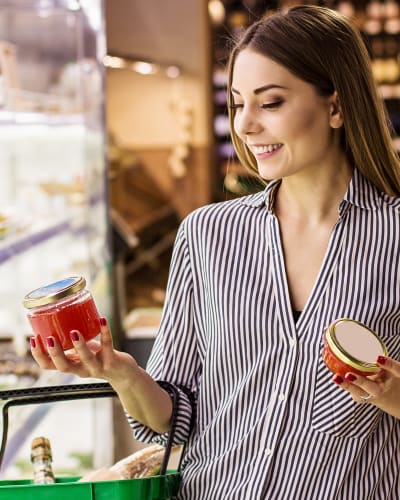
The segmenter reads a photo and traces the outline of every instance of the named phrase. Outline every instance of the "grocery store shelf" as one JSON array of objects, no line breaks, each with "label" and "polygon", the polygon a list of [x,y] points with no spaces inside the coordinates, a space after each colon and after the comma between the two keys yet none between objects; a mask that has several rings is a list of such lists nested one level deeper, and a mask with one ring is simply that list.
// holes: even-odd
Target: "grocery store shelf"
[{"label": "grocery store shelf", "polygon": [[85,124],[81,114],[57,114],[53,113],[24,111],[8,110],[0,110],[0,124],[5,125],[15,125],[13,124],[22,125],[41,125],[43,124],[55,126],[60,125],[74,125]]},{"label": "grocery store shelf", "polygon": [[28,251],[29,249],[46,241],[67,232],[80,233],[87,231],[87,225],[81,225],[78,227],[72,225],[69,220],[58,222],[45,228],[27,233],[20,236],[9,237],[4,239],[0,246],[0,264]]}]

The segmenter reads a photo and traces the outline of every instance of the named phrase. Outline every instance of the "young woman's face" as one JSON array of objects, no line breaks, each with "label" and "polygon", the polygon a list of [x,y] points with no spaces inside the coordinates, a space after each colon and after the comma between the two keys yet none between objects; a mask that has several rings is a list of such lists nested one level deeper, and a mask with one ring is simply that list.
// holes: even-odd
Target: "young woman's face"
[{"label": "young woman's face", "polygon": [[256,159],[261,177],[268,179],[282,178],[303,171],[312,173],[313,169],[320,169],[332,159],[337,157],[339,142],[336,128],[341,127],[341,114],[338,118],[334,95],[327,97],[320,96],[312,85],[298,78],[283,66],[264,56],[250,49],[245,49],[238,54],[234,64],[232,80],[232,90],[235,112],[234,127],[236,133],[248,147]]}]

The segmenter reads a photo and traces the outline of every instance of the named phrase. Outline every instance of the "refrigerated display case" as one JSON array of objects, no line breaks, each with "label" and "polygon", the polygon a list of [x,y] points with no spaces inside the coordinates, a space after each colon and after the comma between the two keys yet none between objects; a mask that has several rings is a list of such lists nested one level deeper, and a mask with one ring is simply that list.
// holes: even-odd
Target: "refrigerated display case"
[{"label": "refrigerated display case", "polygon": [[[38,287],[69,276],[84,275],[101,314],[112,320],[111,287],[111,259],[108,240],[108,218],[103,59],[105,54],[104,6],[101,0],[0,0],[0,385],[2,389],[40,385],[70,384],[77,381],[53,372],[41,372],[29,355],[29,338],[32,334],[22,303],[24,295]],[[43,420],[43,407],[15,419],[16,428],[10,430],[20,442],[33,431],[31,425],[34,420]],[[16,450],[11,450],[10,461],[15,459]]]},{"label": "refrigerated display case", "polygon": [[0,68],[1,79],[0,128],[0,169],[1,173],[0,194],[0,338],[12,340],[16,352],[23,352],[27,346],[27,338],[31,333],[22,304],[23,296],[31,290],[45,284],[70,275],[84,275],[103,315],[110,315],[110,261],[107,232],[107,193],[105,153],[103,56],[105,44],[101,2],[87,0],[79,2],[70,0],[0,1]]}]

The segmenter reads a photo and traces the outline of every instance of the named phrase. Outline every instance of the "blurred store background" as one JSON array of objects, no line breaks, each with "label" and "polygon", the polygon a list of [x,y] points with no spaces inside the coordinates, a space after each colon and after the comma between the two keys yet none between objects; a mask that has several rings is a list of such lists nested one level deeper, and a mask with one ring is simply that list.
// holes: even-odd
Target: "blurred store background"
[{"label": "blurred store background", "polygon": [[[70,275],[85,275],[101,314],[110,318],[116,346],[132,353],[144,366],[160,320],[174,236],[182,218],[198,206],[247,194],[263,187],[237,162],[230,140],[226,104],[226,61],[232,39],[260,16],[301,3],[326,5],[347,14],[361,30],[371,53],[375,76],[395,131],[393,140],[400,149],[400,4],[395,0],[274,1],[270,0],[0,0],[0,389],[80,383],[75,379],[50,372],[41,373],[29,355],[30,330],[22,304],[23,296],[34,288]],[[75,402],[13,410],[8,444],[0,477],[30,477],[29,449],[32,436],[47,435],[52,441],[56,473],[73,475],[114,462],[141,445],[134,443],[118,401]]]}]

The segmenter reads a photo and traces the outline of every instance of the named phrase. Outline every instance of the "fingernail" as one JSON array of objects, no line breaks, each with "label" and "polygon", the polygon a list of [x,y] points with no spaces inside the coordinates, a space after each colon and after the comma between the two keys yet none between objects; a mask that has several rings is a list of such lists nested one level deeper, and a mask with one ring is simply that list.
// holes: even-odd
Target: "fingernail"
[{"label": "fingernail", "polygon": [[104,317],[100,317],[100,322],[101,326],[106,326],[107,324],[107,319]]},{"label": "fingernail", "polygon": [[357,377],[351,373],[349,373],[345,375],[345,379],[350,382],[353,382],[357,380]]},{"label": "fingernail", "polygon": [[340,375],[335,375],[333,378],[333,380],[335,383],[339,385],[343,383],[344,380],[343,379]]},{"label": "fingernail", "polygon": [[75,342],[79,340],[79,332],[77,330],[73,330],[70,332],[70,336],[73,342]]},{"label": "fingernail", "polygon": [[30,340],[30,344],[32,348],[36,348],[36,342],[34,337],[31,337]]},{"label": "fingernail", "polygon": [[380,356],[377,357],[377,363],[383,365],[385,365],[387,363],[387,359],[385,357],[380,355]]},{"label": "fingernail", "polygon": [[51,337],[47,337],[46,340],[48,347],[53,348],[55,346],[54,339]]}]

